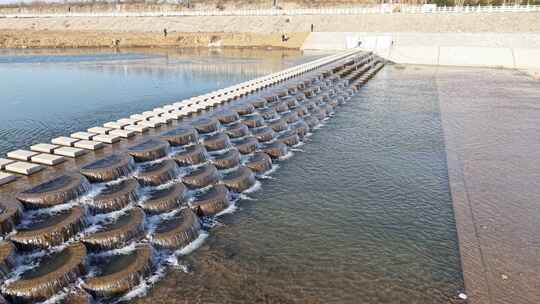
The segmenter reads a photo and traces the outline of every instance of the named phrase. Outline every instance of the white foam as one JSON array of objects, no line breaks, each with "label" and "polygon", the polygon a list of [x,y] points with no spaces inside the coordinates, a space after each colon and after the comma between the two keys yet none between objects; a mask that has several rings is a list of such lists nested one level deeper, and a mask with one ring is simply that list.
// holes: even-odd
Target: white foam
[{"label": "white foam", "polygon": [[10,271],[10,277],[3,282],[2,289],[6,286],[7,286],[16,281],[20,278],[22,274],[26,272],[39,266],[39,263],[36,261],[30,261],[26,263],[27,264],[22,263],[18,266],[14,268]]},{"label": "white foam", "polygon": [[99,214],[92,216],[88,216],[85,220],[87,226],[71,240],[78,240],[89,234],[97,232],[101,230],[108,224],[115,222],[120,217],[126,214],[130,210],[134,208],[133,202],[128,205],[120,210],[114,211],[110,213],[104,214]]},{"label": "white foam", "polygon": [[299,148],[305,145],[305,142],[303,141],[301,141],[297,144],[292,146],[292,148]]},{"label": "white foam", "polygon": [[82,196],[75,199],[69,201],[63,204],[56,205],[48,208],[39,209],[35,210],[29,210],[24,213],[23,217],[20,222],[19,228],[23,227],[27,227],[32,224],[35,217],[42,215],[50,215],[52,216],[65,211],[71,209],[76,206],[85,205],[90,201],[92,201],[104,188],[104,184],[97,184],[92,186],[88,192]]},{"label": "white foam", "polygon": [[94,224],[96,225],[103,224],[111,223],[115,221],[120,217],[124,215],[132,209],[134,208],[134,206],[139,204],[140,200],[140,198],[138,201],[130,203],[123,208],[119,210],[113,211],[109,213],[101,214],[97,214],[93,216],[87,217],[87,223],[91,225]]},{"label": "white foam", "polygon": [[137,246],[138,242],[132,242],[127,245],[127,246],[117,249],[110,250],[105,252],[96,253],[89,255],[92,257],[100,257],[98,258],[104,257],[108,257],[116,255],[128,254],[131,253],[137,249]]},{"label": "white foam", "polygon": [[228,152],[235,147],[229,142],[231,141],[227,142],[227,146],[224,149],[212,151],[208,151],[209,156],[213,157],[212,158],[216,156],[222,155]]},{"label": "white foam", "polygon": [[143,162],[137,163],[137,168],[145,167],[145,166],[154,164],[163,162],[164,161],[171,158],[170,157],[173,155],[170,151],[166,156],[154,160]]},{"label": "white foam", "polygon": [[259,181],[257,179],[253,186],[252,186],[241,193],[247,193],[247,194],[256,192],[262,188],[262,183]]},{"label": "white foam", "polygon": [[47,250],[40,250],[27,254],[19,254],[14,257],[15,261],[15,265],[18,265],[11,270],[9,274],[9,278],[4,281],[2,288],[20,279],[21,275],[26,272],[39,266],[41,261],[40,260],[41,258],[46,256],[60,251],[67,247],[64,243],[63,245],[52,247]]},{"label": "white foam", "polygon": [[236,166],[231,168],[225,169],[223,169],[219,170],[220,175],[221,174],[225,174],[230,173],[236,171],[239,167],[239,165]]},{"label": "white foam", "polygon": [[209,185],[201,188],[191,189],[188,190],[188,195],[192,197],[197,195],[200,194],[204,193],[211,189],[214,185]]},{"label": "white foam", "polygon": [[247,201],[256,201],[258,200],[251,197],[246,194],[240,194],[239,197],[239,199]]},{"label": "white foam", "polygon": [[200,248],[209,235],[209,233],[205,231],[201,231],[201,232],[197,238],[193,241],[183,248],[175,252],[175,255],[179,255],[180,256],[189,254]]},{"label": "white foam", "polygon": [[63,290],[58,293],[54,295],[50,298],[42,302],[36,302],[39,304],[53,304],[60,303],[65,299],[68,294],[68,291],[64,290]]},{"label": "white foam", "polygon": [[[214,217],[216,217],[216,218],[226,214],[230,214],[235,212],[238,208],[236,204],[237,200],[236,198],[235,200],[231,200],[229,206],[225,209],[216,214]],[[213,225],[209,225],[212,227],[213,227]]]},{"label": "white foam", "polygon": [[130,301],[135,298],[145,296],[150,288],[162,278],[166,275],[166,265],[162,264],[157,267],[155,272],[150,276],[141,281],[139,284],[123,296],[113,302],[118,303],[123,302]]},{"label": "white foam", "polygon": [[[176,177],[166,183],[163,184],[155,187],[160,187],[164,186],[169,185],[179,178],[182,175],[183,171],[178,165],[175,165],[174,170],[174,176]],[[148,162],[142,163],[139,165],[133,176],[137,178],[141,172],[141,168],[145,165],[156,163],[159,163],[165,160],[170,159],[169,157],[165,157],[160,159]]]},{"label": "white foam", "polygon": [[263,174],[259,176],[258,177],[262,179],[276,179],[271,176],[271,175],[277,171],[280,167],[280,165],[278,164],[273,164],[271,169]]},{"label": "white foam", "polygon": [[289,159],[293,157],[294,155],[293,151],[289,150],[287,154],[279,158],[279,161],[284,161]]},{"label": "white foam", "polygon": [[157,186],[153,186],[147,187],[144,188],[143,192],[147,193],[152,190],[162,190],[170,187],[176,184],[178,184],[182,182],[182,175],[179,170],[179,172],[176,175],[176,177],[164,183]]},{"label": "white foam", "polygon": [[206,133],[203,134],[199,133],[199,139],[201,142],[205,140],[204,139],[226,131],[226,129],[219,123],[217,130],[212,132]]},{"label": "white foam", "polygon": [[176,209],[166,213],[163,213],[146,217],[145,225],[146,237],[150,239],[151,239],[157,227],[162,221],[170,219],[177,215],[180,211],[184,209],[184,208],[180,209]]}]

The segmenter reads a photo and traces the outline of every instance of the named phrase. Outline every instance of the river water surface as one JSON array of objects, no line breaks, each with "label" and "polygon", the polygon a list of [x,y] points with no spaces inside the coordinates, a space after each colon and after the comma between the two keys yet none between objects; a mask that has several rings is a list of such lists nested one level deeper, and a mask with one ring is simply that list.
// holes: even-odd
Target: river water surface
[{"label": "river water surface", "polygon": [[[279,163],[279,169],[262,182],[262,188],[239,201],[235,212],[221,216],[201,247],[187,255],[138,302],[154,303],[461,303],[457,295],[464,290],[452,203],[449,189],[445,149],[435,82],[429,77],[410,77],[408,70],[387,66],[313,135],[307,144],[297,149],[292,158]],[[133,52],[118,58],[107,53],[93,53],[90,59],[44,60],[0,57],[2,101],[0,116],[0,152],[90,127],[94,125],[272,72],[318,56],[303,56],[299,53],[270,51],[217,53],[200,52],[175,55],[152,52]]]},{"label": "river water surface", "polygon": [[281,70],[321,56],[321,55],[302,56],[301,52],[291,51],[230,50],[223,51],[211,50],[176,50],[160,49],[156,50],[142,49],[117,51],[107,50],[35,51],[0,50],[0,154],[4,154],[15,148],[24,147],[59,136],[63,136],[114,120],[157,107]]},{"label": "river water surface", "polygon": [[457,295],[464,290],[453,210],[449,189],[444,140],[441,125],[436,86],[431,68],[426,68],[425,79],[419,70],[412,77],[408,71],[387,66],[365,86],[359,95],[351,100],[290,159],[282,163],[271,179],[262,182],[262,189],[239,203],[239,211],[222,217],[201,249],[185,258],[189,273],[175,272],[153,289],[146,303],[173,303],[171,296],[183,303],[463,303]]}]

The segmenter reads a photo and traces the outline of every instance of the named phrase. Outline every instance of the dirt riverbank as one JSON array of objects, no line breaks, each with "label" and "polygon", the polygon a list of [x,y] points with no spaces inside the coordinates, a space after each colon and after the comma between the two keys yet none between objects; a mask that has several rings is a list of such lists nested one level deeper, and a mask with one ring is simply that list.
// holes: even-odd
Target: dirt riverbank
[{"label": "dirt riverbank", "polygon": [[[265,47],[299,49],[313,26],[315,31],[321,32],[424,32],[428,31],[432,33],[487,32],[503,33],[534,32],[540,28],[540,13],[498,13],[496,14],[393,14],[389,15],[375,14],[334,16],[326,15],[296,16],[240,16],[186,17],[65,17],[43,18],[0,18],[0,48],[80,47],[100,47],[117,45],[128,47],[142,46],[147,47],[206,47],[210,46],[231,47]],[[287,36],[286,41],[282,41],[282,34]],[[167,29],[168,35],[164,36],[163,29]]]},{"label": "dirt riverbank", "polygon": [[184,48],[207,47],[266,48],[291,49],[299,49],[309,33],[288,33],[284,42],[280,34],[238,33],[181,33],[173,32],[166,35],[162,32],[127,32],[105,31],[63,31],[55,30],[51,31],[45,30],[9,30],[0,32],[0,48],[72,48],[95,47],[175,47]]}]

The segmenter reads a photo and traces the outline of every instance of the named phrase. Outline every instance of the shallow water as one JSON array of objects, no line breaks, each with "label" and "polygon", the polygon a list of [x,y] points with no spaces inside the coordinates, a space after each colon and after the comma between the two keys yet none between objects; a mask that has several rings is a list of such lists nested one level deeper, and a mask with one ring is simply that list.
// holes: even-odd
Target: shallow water
[{"label": "shallow water", "polygon": [[[309,142],[281,162],[271,178],[262,180],[261,189],[246,195],[218,219],[198,250],[186,249],[178,267],[172,268],[140,302],[160,303],[461,303],[457,298],[463,287],[454,217],[448,183],[445,151],[438,104],[436,84],[431,77],[412,77],[404,70],[386,67],[352,100],[310,137]],[[144,59],[122,54],[112,61],[108,53],[96,52],[91,57],[73,50],[72,55],[83,57],[85,61],[71,61],[46,55],[42,63],[37,59],[16,58],[17,63],[0,64],[0,75],[7,71],[15,73],[11,84],[1,88],[12,95],[4,100],[15,100],[21,103],[1,105],[9,111],[0,111],[0,147],[3,151],[80,130],[163,104],[272,72],[308,59],[299,53],[268,52],[194,53],[141,52]],[[22,88],[37,87],[37,91],[16,89],[18,83]],[[43,100],[47,101],[47,110],[42,109]],[[155,273],[156,281],[163,273]],[[140,287],[135,293],[148,290]]]},{"label": "shallow water", "polygon": [[0,145],[0,154],[41,142],[47,142],[54,137],[63,136],[111,121],[167,104],[271,73],[322,56],[318,55],[303,56],[297,51],[241,50],[186,50],[170,49],[84,50],[0,50]]},{"label": "shallow water", "polygon": [[408,77],[406,72],[386,66],[359,94],[350,101],[290,159],[282,162],[271,179],[263,180],[262,189],[237,203],[238,211],[222,216],[202,248],[182,259],[190,272],[174,271],[152,290],[149,297],[139,301],[157,303],[461,303],[457,296],[464,289],[463,285],[454,217],[448,181],[445,151],[435,84],[431,78]]}]

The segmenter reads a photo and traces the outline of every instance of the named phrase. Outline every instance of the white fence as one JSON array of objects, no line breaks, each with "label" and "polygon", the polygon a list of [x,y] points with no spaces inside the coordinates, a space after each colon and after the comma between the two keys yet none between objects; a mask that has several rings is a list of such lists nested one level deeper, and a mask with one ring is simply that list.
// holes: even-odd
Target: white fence
[{"label": "white fence", "polygon": [[410,5],[381,5],[372,7],[332,8],[310,9],[291,9],[287,10],[277,9],[224,10],[188,10],[170,11],[166,10],[160,11],[134,12],[117,11],[105,12],[93,12],[39,13],[38,12],[26,13],[22,12],[18,13],[0,14],[0,18],[72,17],[163,17],[186,16],[286,16],[309,15],[350,15],[373,14],[453,14],[486,13],[523,12],[540,12],[540,5],[486,6],[468,6],[438,7],[434,5],[422,5],[418,6]]}]

